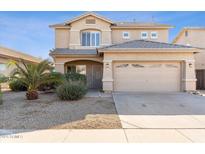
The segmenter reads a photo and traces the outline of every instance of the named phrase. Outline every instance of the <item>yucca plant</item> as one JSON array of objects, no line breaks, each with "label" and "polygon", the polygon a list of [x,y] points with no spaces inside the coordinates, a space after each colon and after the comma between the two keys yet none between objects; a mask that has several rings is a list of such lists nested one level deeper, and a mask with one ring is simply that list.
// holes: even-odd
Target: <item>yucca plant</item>
[{"label": "yucca plant", "polygon": [[[23,60],[21,60],[20,63],[16,62],[12,62],[16,67],[16,68],[13,72],[11,78],[17,79],[18,80],[25,84],[27,88],[27,91],[26,96],[28,100],[31,100],[38,99],[38,87],[43,84],[46,84],[51,82],[55,82],[61,80],[61,77],[51,75],[51,73],[53,70],[53,68],[51,64],[48,60],[45,60],[39,63],[40,64],[35,64],[27,63]],[[20,65],[21,64],[23,65]]]}]

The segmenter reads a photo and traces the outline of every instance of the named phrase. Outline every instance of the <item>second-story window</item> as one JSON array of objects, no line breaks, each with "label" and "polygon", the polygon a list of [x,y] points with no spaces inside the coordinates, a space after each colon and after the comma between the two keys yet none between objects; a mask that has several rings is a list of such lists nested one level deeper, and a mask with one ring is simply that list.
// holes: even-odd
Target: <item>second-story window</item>
[{"label": "second-story window", "polygon": [[156,32],[151,32],[151,39],[157,39],[158,37],[158,33]]},{"label": "second-story window", "polygon": [[147,39],[148,37],[148,33],[146,32],[141,32],[141,39]]},{"label": "second-story window", "polygon": [[97,47],[100,45],[100,32],[92,31],[85,31],[87,32],[82,32],[82,36],[81,39],[82,37],[81,43],[82,41],[82,46]]},{"label": "second-story window", "polygon": [[129,32],[123,32],[123,39],[129,39],[130,37]]}]

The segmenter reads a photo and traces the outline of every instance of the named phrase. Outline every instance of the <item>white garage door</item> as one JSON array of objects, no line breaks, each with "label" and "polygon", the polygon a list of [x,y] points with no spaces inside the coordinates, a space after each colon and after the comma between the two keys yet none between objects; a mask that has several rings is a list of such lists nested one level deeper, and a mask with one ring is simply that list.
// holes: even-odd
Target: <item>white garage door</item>
[{"label": "white garage door", "polygon": [[158,92],[169,91],[180,91],[180,63],[178,62],[125,62],[117,62],[115,63],[114,64],[114,90],[117,91],[140,91],[155,92],[160,91]]}]

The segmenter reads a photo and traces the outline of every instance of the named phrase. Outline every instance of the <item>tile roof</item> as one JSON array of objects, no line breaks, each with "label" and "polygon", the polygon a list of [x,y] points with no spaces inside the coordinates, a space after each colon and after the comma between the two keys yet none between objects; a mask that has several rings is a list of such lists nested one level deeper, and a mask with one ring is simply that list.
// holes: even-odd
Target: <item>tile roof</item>
[{"label": "tile roof", "polygon": [[173,44],[161,42],[157,42],[145,40],[132,40],[134,41],[123,42],[125,43],[116,44],[108,46],[101,48],[102,50],[105,49],[143,49],[141,48],[149,49],[147,48],[154,49],[171,49],[175,48],[173,49],[188,48],[194,48],[190,46],[189,46]]},{"label": "tile roof", "polygon": [[132,40],[134,41],[130,41],[122,43],[112,45],[103,47],[102,48],[92,49],[75,49],[63,48],[59,48],[53,49],[50,53],[50,55],[96,55],[98,54],[98,50],[115,49],[123,49],[127,50],[132,49],[187,49],[193,49],[193,47],[189,46],[174,44],[167,43],[161,42],[157,42],[145,40]]},{"label": "tile roof", "polygon": [[54,54],[61,55],[97,55],[97,50],[95,49],[76,49],[62,48],[55,48],[57,49],[53,49],[50,53],[50,55],[56,55]]},{"label": "tile roof", "polygon": [[55,24],[48,26],[52,28],[59,27],[63,27],[70,28],[69,24],[70,25],[73,22],[80,19],[90,15],[92,16],[96,16],[94,17],[99,18],[110,23],[111,24],[111,28],[121,28],[126,27],[130,28],[139,27],[153,27],[166,28],[170,28],[174,27],[166,24],[162,24],[153,22],[114,22],[111,20],[105,17],[95,13],[96,12],[85,12],[85,13],[70,20],[63,23],[61,23]]},{"label": "tile roof", "polygon": [[172,26],[166,24],[162,24],[153,22],[117,22],[115,23],[114,23],[112,27],[170,27],[171,29]]},{"label": "tile roof", "polygon": [[[118,28],[127,27],[148,27],[146,28],[153,27],[158,27],[165,28],[163,27],[168,28],[172,28],[173,26],[165,24],[156,23],[152,23],[136,22],[118,22],[111,24],[111,28],[116,28],[120,27]],[[55,24],[48,26],[52,28],[53,27],[66,27],[70,28],[70,26],[68,24],[64,23],[57,23],[59,24]]]}]

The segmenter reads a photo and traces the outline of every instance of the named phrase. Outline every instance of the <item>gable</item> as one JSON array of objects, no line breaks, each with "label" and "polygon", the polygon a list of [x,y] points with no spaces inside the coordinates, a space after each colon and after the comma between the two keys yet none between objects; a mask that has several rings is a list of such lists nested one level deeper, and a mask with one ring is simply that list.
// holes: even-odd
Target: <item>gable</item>
[{"label": "gable", "polygon": [[112,24],[113,22],[110,20],[102,16],[95,14],[97,13],[90,12],[88,12],[84,14],[75,18],[73,18],[73,19],[66,22],[64,23],[68,25],[71,24],[72,24],[72,23],[87,17],[93,17],[104,21],[105,22]]},{"label": "gable", "polygon": [[110,30],[111,23],[108,22],[98,18],[92,15],[87,15],[89,16],[86,16],[75,21],[71,23],[70,22],[71,29],[79,30],[88,29],[94,29],[94,30],[96,29],[104,31],[105,30]]}]

